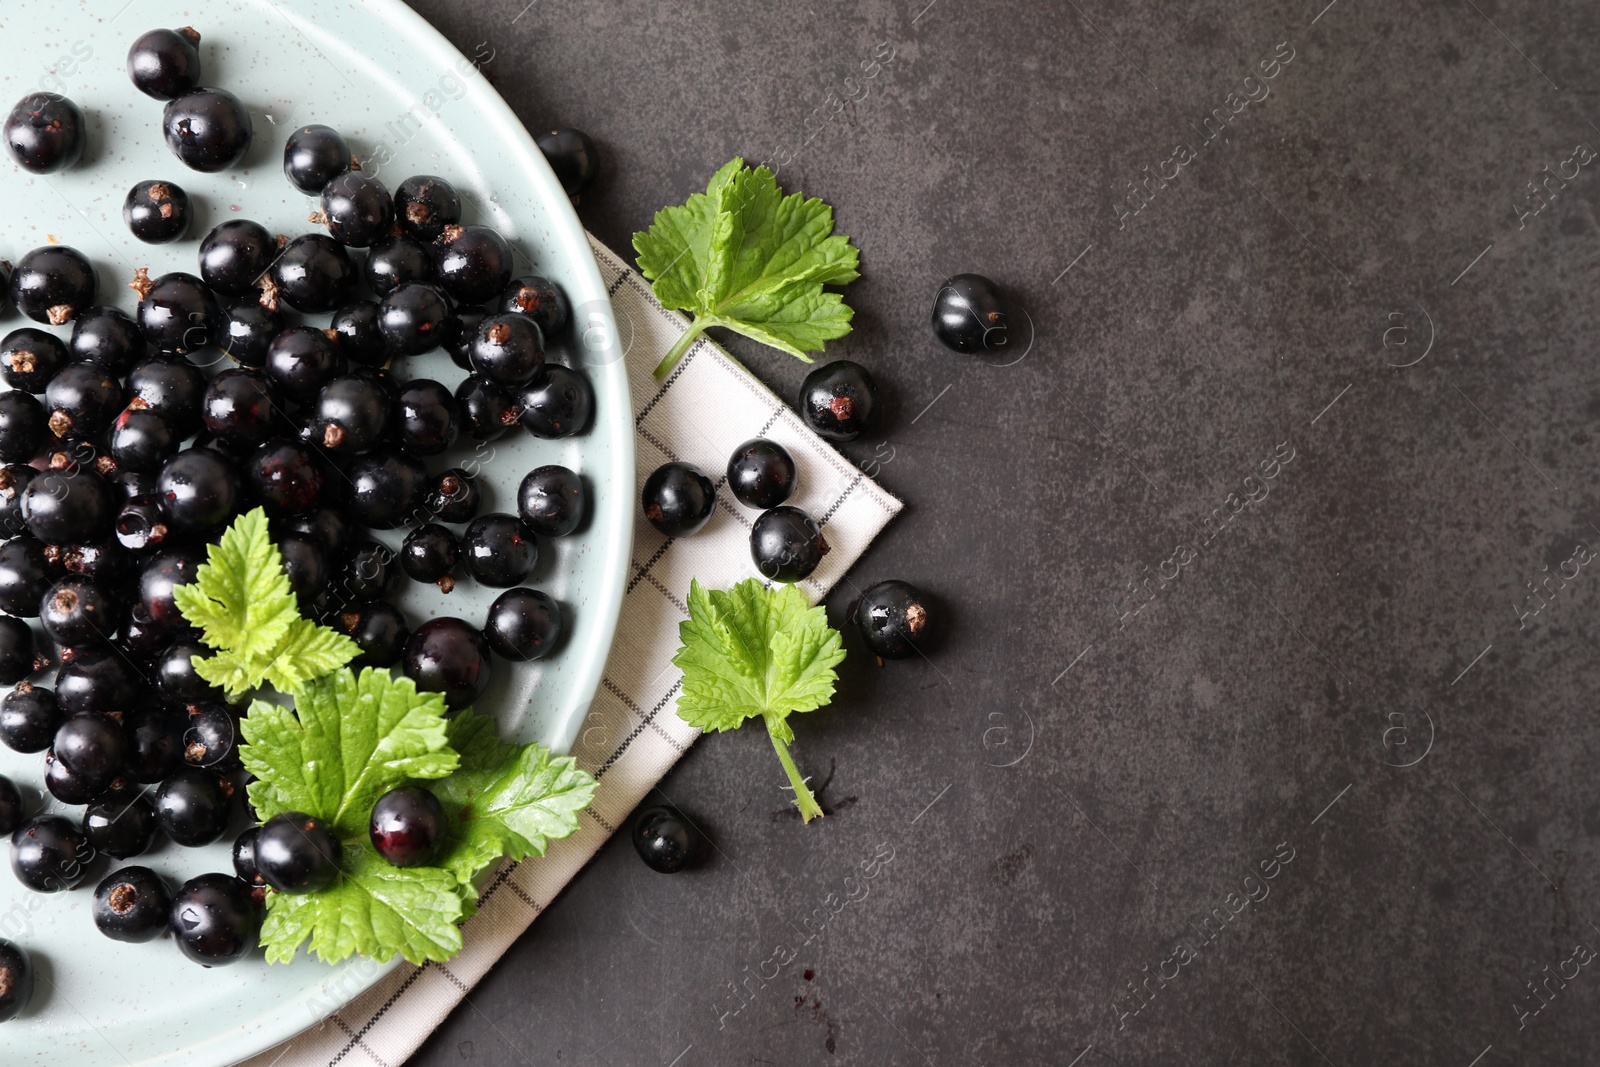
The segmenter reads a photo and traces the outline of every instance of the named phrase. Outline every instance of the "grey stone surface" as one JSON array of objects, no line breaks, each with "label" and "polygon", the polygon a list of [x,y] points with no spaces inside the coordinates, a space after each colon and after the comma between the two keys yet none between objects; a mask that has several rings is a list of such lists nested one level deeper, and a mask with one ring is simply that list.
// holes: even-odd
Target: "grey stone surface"
[{"label": "grey stone surface", "polygon": [[[659,790],[711,827],[719,854],[699,873],[662,878],[613,840],[430,1041],[416,1064],[512,1064],[1592,1064],[1597,1050],[1600,809],[1595,787],[1598,569],[1576,545],[1599,546],[1595,365],[1600,165],[1574,150],[1599,144],[1593,3],[1466,2],[1025,3],[1002,0],[763,4],[694,0],[646,4],[412,0],[464,51],[491,41],[490,77],[531,128],[576,124],[600,141],[606,173],[579,213],[615,249],[734,154],[781,163],[781,183],[827,199],[862,250],[864,278],[847,290],[859,329],[828,352],[872,367],[892,402],[879,434],[846,449],[910,505],[853,572],[855,584],[902,576],[937,594],[952,628],[935,660],[875,667],[852,639],[837,703],[797,724],[797,752],[833,815],[807,828],[786,815],[780,770],[759,731],[704,739]],[[940,350],[925,323],[940,279],[963,270],[995,276],[1030,314],[1037,335],[1022,361],[1000,368]],[[770,385],[792,396],[802,365],[734,338],[729,346]],[[1167,174],[1135,215],[1130,184]],[[1566,568],[1539,606],[1527,585]],[[848,583],[828,605],[837,622],[853,596]]]}]

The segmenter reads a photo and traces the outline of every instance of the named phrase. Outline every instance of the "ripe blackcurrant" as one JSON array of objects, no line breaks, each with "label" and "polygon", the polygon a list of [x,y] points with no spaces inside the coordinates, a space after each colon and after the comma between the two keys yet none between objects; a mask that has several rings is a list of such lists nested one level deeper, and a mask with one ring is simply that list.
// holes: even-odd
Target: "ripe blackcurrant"
[{"label": "ripe blackcurrant", "polygon": [[188,193],[175,183],[158,181],[141,181],[130,190],[123,204],[123,220],[135,237],[146,243],[163,244],[179,240],[187,233],[192,217]]},{"label": "ripe blackcurrant", "polygon": [[536,539],[516,515],[492,513],[473,519],[467,526],[461,539],[461,555],[465,570],[481,584],[499,588],[513,587],[527,578],[537,563],[539,554]]},{"label": "ripe blackcurrant", "polygon": [[573,532],[584,519],[586,511],[586,496],[582,481],[576,473],[563,466],[547,465],[535,469],[523,477],[518,490],[518,511],[522,520],[534,533],[549,536],[564,536]]},{"label": "ripe blackcurrant", "polygon": [[461,203],[458,193],[452,184],[443,178],[427,175],[409,177],[396,188],[394,200],[397,219],[403,231],[419,241],[430,242],[438,238],[447,227],[459,223],[461,216]]},{"label": "ripe blackcurrant", "polygon": [[75,249],[64,245],[46,245],[26,253],[18,262],[11,275],[10,295],[18,310],[34,321],[62,325],[93,305],[98,289],[98,281],[90,260]]},{"label": "ripe blackcurrant", "polygon": [[448,709],[455,710],[471,705],[488,685],[491,668],[489,647],[482,633],[461,619],[445,617],[431,619],[414,631],[406,645],[402,661],[402,670],[422,692],[440,692]]},{"label": "ripe blackcurrant", "polygon": [[187,958],[208,967],[231,964],[249,954],[257,946],[263,914],[246,885],[232,875],[212,873],[198,876],[184,883],[173,896],[168,925],[179,948]]},{"label": "ripe blackcurrant", "polygon": [[563,629],[563,616],[558,603],[543,592],[519,586],[503,593],[490,605],[484,629],[484,635],[491,648],[502,657],[515,662],[528,662],[542,658],[556,647]]},{"label": "ripe blackcurrant", "polygon": [[307,195],[318,195],[328,183],[351,168],[352,155],[348,142],[334,129],[325,125],[312,125],[297,129],[287,138],[284,154],[284,172],[289,181]]},{"label": "ripe blackcurrant", "polygon": [[80,829],[63,817],[55,815],[43,815],[32,818],[17,828],[11,836],[10,858],[13,871],[25,887],[41,893],[60,892],[75,888],[85,877],[95,852]]},{"label": "ripe blackcurrant", "polygon": [[186,27],[178,30],[160,29],[149,31],[136,39],[127,56],[127,69],[133,84],[143,93],[156,99],[170,100],[198,86],[201,75],[201,61],[198,49],[200,35],[192,28]]},{"label": "ripe blackcurrant", "polygon": [[798,582],[815,571],[829,547],[816,521],[799,509],[786,505],[781,505],[762,514],[753,525],[750,536],[752,558],[759,573],[769,581],[784,583]]},{"label": "ripe blackcurrant", "polygon": [[116,870],[100,882],[96,889],[92,909],[93,920],[100,931],[111,939],[124,942],[141,943],[153,940],[167,931],[171,904],[171,895],[162,877],[148,868],[140,866],[128,866]]},{"label": "ripe blackcurrant", "polygon": [[599,159],[594,143],[585,133],[574,128],[558,128],[538,136],[537,143],[568,196],[576,198],[599,174]]},{"label": "ripe blackcurrant", "polygon": [[646,519],[660,532],[670,537],[684,537],[698,532],[710,519],[715,503],[715,488],[710,478],[693,466],[680,462],[669,462],[656,469],[646,480],[641,491],[641,505]]},{"label": "ripe blackcurrant", "polygon": [[27,171],[39,174],[51,174],[68,168],[79,162],[86,144],[86,123],[84,114],[74,102],[59,94],[36,91],[25,96],[14,106],[4,124],[4,139],[12,158]]},{"label": "ripe blackcurrant", "polygon": [[771,440],[756,438],[743,443],[736,448],[728,463],[726,474],[728,487],[737,500],[746,506],[761,509],[769,509],[784,503],[795,489],[796,466],[790,453],[781,445]]},{"label": "ripe blackcurrant", "polygon": [[391,790],[376,801],[369,822],[369,835],[375,849],[390,864],[400,868],[429,865],[433,861],[445,839],[445,815],[443,807],[435,794],[420,785],[407,785]]},{"label": "ripe blackcurrant", "polygon": [[329,181],[320,192],[323,215],[332,237],[347,246],[364,248],[372,245],[388,234],[393,224],[394,206],[389,190],[378,177],[365,171],[347,170]]},{"label": "ripe blackcurrant", "polygon": [[534,436],[553,439],[579,434],[587,430],[592,423],[594,408],[594,396],[591,384],[582,372],[560,364],[545,364],[518,396],[521,425]]},{"label": "ripe blackcurrant", "polygon": [[43,392],[48,384],[69,360],[67,345],[57,337],[39,329],[25,327],[9,333],[0,343],[0,377],[12,388],[35,394]]},{"label": "ripe blackcurrant", "polygon": [[837,360],[817,367],[803,380],[798,399],[798,407],[807,424],[822,437],[835,441],[849,441],[855,439],[872,426],[878,399],[877,388],[870,374],[860,365],[847,360]]},{"label": "ripe blackcurrant", "polygon": [[304,813],[290,811],[274,816],[261,826],[254,848],[256,869],[268,886],[280,892],[291,894],[313,893],[328,887],[337,878],[343,854],[342,844],[327,823]]},{"label": "ripe blackcurrant", "polygon": [[252,137],[252,123],[248,112],[241,101],[230,92],[216,88],[200,88],[187,91],[168,102],[163,112],[163,129],[168,147],[186,165],[201,172],[219,172],[238,164],[248,151]]}]

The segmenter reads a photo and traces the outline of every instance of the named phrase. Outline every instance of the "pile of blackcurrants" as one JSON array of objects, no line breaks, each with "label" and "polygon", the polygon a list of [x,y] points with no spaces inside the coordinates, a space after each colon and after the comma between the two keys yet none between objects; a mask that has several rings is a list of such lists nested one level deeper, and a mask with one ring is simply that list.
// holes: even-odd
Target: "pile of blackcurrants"
[{"label": "pile of blackcurrants", "polygon": [[[559,284],[541,277],[513,278],[512,248],[493,228],[463,223],[459,194],[443,177],[410,177],[393,191],[361,168],[337,130],[312,125],[295,131],[285,144],[284,173],[299,190],[320,197],[319,231],[285,239],[244,218],[220,223],[200,243],[198,273],[136,274],[137,315],[100,305],[101,283],[86,256],[61,243],[32,250],[0,277],[0,316],[14,308],[37,323],[72,327],[69,338],[26,326],[0,342],[0,533],[0,684],[16,686],[0,703],[0,741],[18,752],[44,753],[46,789],[61,803],[86,806],[82,820],[28,815],[13,783],[0,777],[0,832],[11,835],[11,866],[22,883],[42,893],[74,888],[99,854],[126,860],[150,849],[160,833],[181,846],[205,846],[224,836],[243,792],[238,750],[240,710],[194,671],[192,657],[208,654],[172,596],[206,560],[206,544],[244,510],[264,507],[303,613],[348,634],[363,651],[355,666],[396,667],[455,709],[471,704],[487,685],[494,655],[522,663],[546,656],[561,638],[562,610],[547,594],[523,586],[538,560],[538,539],[573,533],[587,511],[585,483],[565,466],[541,466],[521,480],[517,514],[482,513],[475,460],[432,472],[427,464],[463,440],[489,442],[519,426],[539,438],[581,434],[591,424],[595,397],[583,371],[546,360],[546,342],[567,330],[571,309]],[[185,954],[205,964],[231,962],[254,946],[264,885],[306,891],[329,873],[304,846],[318,830],[288,817],[286,828],[251,828],[234,847],[236,875],[204,874],[170,895],[160,876],[139,866],[113,872],[96,891],[94,921],[111,938],[146,941],[170,929]],[[200,86],[198,34],[157,29],[135,42],[127,64],[135,86],[166,103],[163,135],[177,158],[198,171],[223,171],[242,159],[253,136],[248,112],[230,92]],[[14,161],[37,174],[69,168],[83,155],[84,115],[65,97],[32,93],[13,108],[2,132]],[[402,574],[450,592],[459,573],[503,592],[481,624],[436,617],[413,629],[390,599]],[[145,181],[128,194],[123,217],[136,237],[157,244],[184,236],[191,200],[174,181]],[[419,862],[440,816],[420,798],[399,798],[373,818],[373,844],[397,865]],[[571,194],[594,176],[593,144],[574,130],[543,139]],[[458,388],[396,374],[394,361],[443,349],[468,375]],[[29,680],[56,659],[25,620],[36,618],[60,658],[53,689]],[[398,556],[366,531],[409,529]],[[326,329],[306,324],[290,312],[333,315]]]}]

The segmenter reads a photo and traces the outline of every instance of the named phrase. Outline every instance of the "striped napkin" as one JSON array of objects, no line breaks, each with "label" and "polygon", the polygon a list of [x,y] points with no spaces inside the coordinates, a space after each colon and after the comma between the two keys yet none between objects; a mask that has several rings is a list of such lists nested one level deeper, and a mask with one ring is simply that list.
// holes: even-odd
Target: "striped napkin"
[{"label": "striped napkin", "polygon": [[806,427],[793,410],[718,346],[702,337],[663,383],[654,381],[651,371],[688,326],[682,314],[663,309],[642,277],[591,236],[590,241],[613,302],[636,411],[637,460],[635,500],[646,476],[663,462],[684,460],[718,479],[717,508],[710,523],[691,539],[666,539],[638,515],[631,575],[607,668],[573,753],[600,785],[574,836],[553,844],[544,858],[502,865],[486,886],[476,915],[465,926],[465,948],[449,964],[404,965],[350,1003],[301,1035],[246,1062],[248,1067],[393,1067],[406,1061],[666,774],[699,734],[674,714],[680,673],[671,665],[691,577],[720,588],[755,575],[747,541],[754,514],[723,492],[726,460],[740,442],[759,435],[779,442],[791,452],[799,469],[796,494],[789,502],[819,519],[830,547],[817,571],[800,585],[812,602],[821,601],[902,505]]}]

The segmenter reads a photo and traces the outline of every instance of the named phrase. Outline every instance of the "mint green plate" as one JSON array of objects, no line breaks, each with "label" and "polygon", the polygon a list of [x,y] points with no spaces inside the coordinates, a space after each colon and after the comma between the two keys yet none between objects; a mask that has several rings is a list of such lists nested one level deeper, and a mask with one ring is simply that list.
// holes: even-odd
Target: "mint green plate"
[{"label": "mint green plate", "polygon": [[[468,202],[467,220],[496,225],[519,250],[518,273],[541,273],[562,283],[574,304],[576,323],[555,353],[587,369],[597,393],[597,424],[584,436],[559,442],[536,441],[518,429],[478,451],[458,447],[451,461],[476,459],[489,510],[515,511],[515,489],[523,473],[542,463],[564,463],[583,474],[592,493],[592,518],[576,536],[542,543],[543,558],[530,583],[551,593],[568,609],[570,629],[562,647],[544,663],[512,668],[502,660],[480,709],[494,712],[506,737],[570,749],[595,690],[615,631],[630,550],[633,461],[631,406],[607,294],[579,222],[534,142],[482,73],[504,59],[487,42],[464,56],[399,0],[229,0],[187,4],[158,0],[6,0],[0,6],[0,109],[36,89],[65,93],[88,113],[90,144],[83,162],[61,175],[30,177],[0,153],[0,201],[7,208],[0,257],[11,260],[53,238],[88,254],[100,274],[102,299],[133,311],[129,282],[136,267],[195,272],[198,241],[211,226],[230,218],[250,218],[289,236],[314,229],[305,219],[315,204],[287,183],[280,170],[284,140],[294,126],[322,122],[343,130],[361,159],[393,186],[414,173],[438,174],[455,182]],[[66,894],[33,895],[0,866],[0,934],[29,948],[42,979],[26,1014],[0,1026],[0,1062],[9,1067],[204,1066],[232,1064],[314,1025],[377,981],[390,968],[361,961],[333,968],[302,956],[289,966],[268,966],[258,953],[230,967],[205,970],[183,958],[168,939],[137,946],[100,936],[89,917],[93,885],[108,867],[102,860],[79,889]],[[241,168],[212,176],[188,170],[166,149],[160,130],[162,104],[136,92],[125,73],[130,42],[150,28],[188,26],[201,32],[205,82],[239,94],[253,113],[255,142]],[[133,239],[121,220],[121,203],[131,185],[146,178],[176,181],[199,205],[197,224],[187,239],[172,246],[145,246]],[[464,578],[449,596],[411,584],[402,603],[413,621],[434,614],[481,620],[493,593]],[[227,841],[198,851],[166,845],[139,860],[178,881],[206,871],[230,871]],[[42,809],[61,810],[42,790],[42,759],[0,749],[0,766]],[[400,361],[401,377],[434,377],[452,386],[463,376],[442,352]],[[34,325],[13,314],[0,329]]]}]

